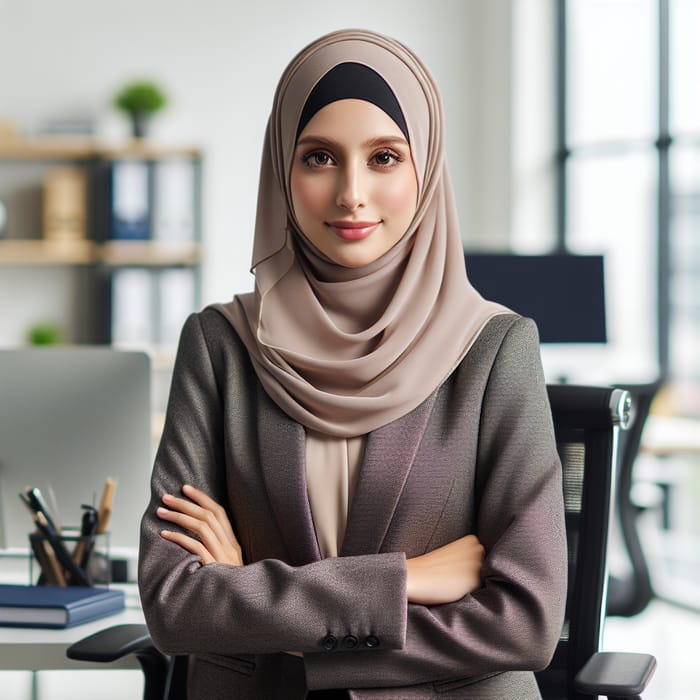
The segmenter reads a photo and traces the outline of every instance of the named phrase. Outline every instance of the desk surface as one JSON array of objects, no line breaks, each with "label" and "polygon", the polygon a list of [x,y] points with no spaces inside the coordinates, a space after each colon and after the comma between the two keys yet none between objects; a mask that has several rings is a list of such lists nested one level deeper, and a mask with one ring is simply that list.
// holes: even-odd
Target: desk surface
[{"label": "desk surface", "polygon": [[[118,614],[110,616],[88,623],[65,629],[37,629],[0,627],[0,670],[57,670],[95,668],[108,668],[103,664],[70,660],[66,656],[66,649],[72,644],[82,638],[111,625],[130,623],[143,623],[144,619],[141,609],[128,608]],[[110,669],[132,669],[139,668],[138,661],[132,654],[108,665]]]},{"label": "desk surface", "polygon": [[641,441],[641,451],[660,456],[685,455],[700,455],[700,419],[670,416],[650,415],[647,419]]},{"label": "desk surface", "polygon": [[[113,585],[125,591],[126,608],[119,613],[77,626],[63,629],[17,628],[0,626],[0,670],[12,670],[25,671],[81,669],[90,668],[131,669],[140,668],[137,659],[131,655],[107,665],[93,662],[74,661],[66,657],[66,650],[72,643],[109,626],[120,624],[143,623],[144,619],[139,603],[136,583]],[[26,583],[28,571],[27,550],[0,550],[0,580],[4,583]]]}]

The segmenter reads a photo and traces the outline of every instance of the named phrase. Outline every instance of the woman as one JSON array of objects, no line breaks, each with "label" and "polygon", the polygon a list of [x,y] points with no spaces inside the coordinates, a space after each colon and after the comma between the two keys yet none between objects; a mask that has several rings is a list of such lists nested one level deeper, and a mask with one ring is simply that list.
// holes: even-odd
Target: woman
[{"label": "woman", "polygon": [[146,618],[155,643],[166,653],[190,655],[188,690],[191,698],[302,698],[307,697],[398,698],[539,698],[532,671],[547,666],[562,627],[566,565],[560,472],[533,323],[481,298],[466,279],[459,229],[445,158],[442,105],[431,75],[412,52],[394,40],[367,31],[351,30],[328,34],[304,49],[287,68],[278,86],[264,146],[253,257],[255,291],[192,316],[185,324],[177,357],[166,423],[153,474],[152,499],[143,520],[139,584]]}]

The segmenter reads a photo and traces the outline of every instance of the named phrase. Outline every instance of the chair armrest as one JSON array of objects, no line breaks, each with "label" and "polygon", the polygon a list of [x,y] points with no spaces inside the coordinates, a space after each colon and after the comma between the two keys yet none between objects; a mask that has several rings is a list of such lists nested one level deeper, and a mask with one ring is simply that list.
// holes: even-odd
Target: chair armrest
[{"label": "chair armrest", "polygon": [[72,644],[66,651],[68,658],[79,660],[99,662],[111,662],[131,653],[137,654],[148,653],[155,650],[154,646],[146,626],[142,624],[124,624],[110,627],[99,631]]},{"label": "chair armrest", "polygon": [[654,656],[648,654],[619,652],[598,652],[593,655],[575,677],[574,686],[577,691],[590,695],[603,695],[612,698],[636,698],[644,691],[656,668],[656,660]]},{"label": "chair armrest", "polygon": [[144,700],[161,700],[166,696],[171,659],[162,654],[154,645],[145,624],[123,624],[106,628],[82,639],[70,646],[66,651],[68,658],[77,660],[109,663],[129,654],[135,655],[144,673]]}]

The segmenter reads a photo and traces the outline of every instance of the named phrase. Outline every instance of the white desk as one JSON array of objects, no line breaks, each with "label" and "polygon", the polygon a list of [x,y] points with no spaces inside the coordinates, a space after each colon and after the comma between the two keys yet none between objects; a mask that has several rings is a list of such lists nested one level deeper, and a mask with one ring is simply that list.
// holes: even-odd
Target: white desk
[{"label": "white desk", "polygon": [[98,620],[66,629],[39,629],[0,627],[0,670],[18,670],[33,671],[95,668],[108,669],[140,669],[136,656],[130,655],[107,665],[93,662],[76,661],[67,658],[66,651],[69,646],[82,638],[111,625],[130,623],[144,623],[144,618],[141,609],[128,608],[118,614],[102,618]]},{"label": "white desk", "polygon": [[[650,527],[644,532],[642,540],[649,563],[653,589],[657,597],[694,610],[700,610],[700,539],[693,529],[688,529],[688,514],[693,512],[697,491],[693,492],[693,483],[698,483],[692,473],[698,466],[700,458],[700,419],[687,417],[656,415],[652,414],[647,419],[641,441],[639,460],[635,467],[635,474],[642,482],[646,481],[657,484],[661,489],[661,526]],[[679,519],[678,511],[672,509],[671,491],[682,494],[684,518],[680,525],[671,521],[672,512]]]},{"label": "white desk", "polygon": [[659,457],[668,457],[676,455],[696,456],[700,455],[700,419],[683,417],[655,415],[651,414],[647,419],[641,441],[641,451],[649,453]]},{"label": "white desk", "polygon": [[[64,629],[18,628],[0,626],[0,670],[33,671],[97,668],[106,669],[136,669],[141,668],[133,654],[109,664],[104,664],[71,660],[66,657],[66,651],[69,646],[80,639],[109,626],[120,624],[143,623],[144,619],[138,600],[136,584],[114,585],[126,593],[126,608],[118,614],[109,616],[87,623]],[[0,580],[5,583],[26,583],[28,579],[28,563],[27,554],[19,551],[0,550]]]}]

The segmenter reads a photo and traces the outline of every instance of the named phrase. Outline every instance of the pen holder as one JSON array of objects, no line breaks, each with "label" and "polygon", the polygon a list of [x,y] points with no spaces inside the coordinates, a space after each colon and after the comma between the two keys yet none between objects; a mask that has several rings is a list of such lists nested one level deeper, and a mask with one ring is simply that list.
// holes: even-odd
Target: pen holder
[{"label": "pen holder", "polygon": [[33,555],[29,559],[29,584],[48,585],[91,585],[108,586],[111,582],[111,566],[109,550],[109,532],[82,537],[78,528],[64,528],[58,536],[52,540],[39,531],[29,534],[29,540]]}]

